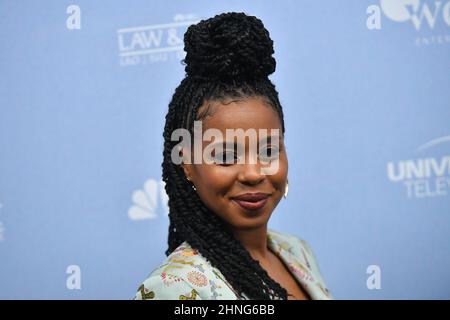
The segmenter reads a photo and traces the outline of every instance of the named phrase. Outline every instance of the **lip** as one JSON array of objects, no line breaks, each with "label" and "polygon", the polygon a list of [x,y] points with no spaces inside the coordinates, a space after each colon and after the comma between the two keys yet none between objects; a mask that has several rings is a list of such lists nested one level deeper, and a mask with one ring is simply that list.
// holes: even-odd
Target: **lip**
[{"label": "lip", "polygon": [[271,194],[263,193],[245,193],[232,198],[232,200],[242,208],[245,210],[254,211],[256,211],[262,209],[265,205],[270,195]]}]

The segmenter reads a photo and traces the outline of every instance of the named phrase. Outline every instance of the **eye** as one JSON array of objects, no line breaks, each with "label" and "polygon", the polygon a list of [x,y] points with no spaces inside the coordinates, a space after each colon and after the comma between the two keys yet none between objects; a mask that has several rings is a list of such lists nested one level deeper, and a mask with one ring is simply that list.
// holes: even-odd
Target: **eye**
[{"label": "eye", "polygon": [[278,147],[272,146],[269,146],[261,148],[259,156],[259,159],[261,163],[269,163],[278,159],[279,159],[279,153],[280,155],[279,149]]},{"label": "eye", "polygon": [[224,165],[231,165],[236,163],[238,158],[235,152],[233,151],[227,151],[219,153],[215,155],[214,156],[214,162],[215,164]]}]

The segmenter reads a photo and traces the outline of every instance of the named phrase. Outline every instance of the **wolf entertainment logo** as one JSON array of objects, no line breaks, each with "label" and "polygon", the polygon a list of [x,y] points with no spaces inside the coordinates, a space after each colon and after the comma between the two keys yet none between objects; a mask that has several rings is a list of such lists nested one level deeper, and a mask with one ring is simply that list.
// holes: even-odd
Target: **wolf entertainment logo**
[{"label": "wolf entertainment logo", "polygon": [[[407,198],[420,198],[442,196],[446,196],[450,195],[450,155],[444,155],[440,157],[423,157],[414,159],[398,161],[397,163],[392,162],[388,162],[387,167],[387,174],[390,181],[395,183],[402,182],[406,190]],[[424,151],[445,143],[450,143],[450,136],[445,136],[430,141],[417,148],[415,152],[424,152]]]},{"label": "wolf entertainment logo", "polygon": [[121,66],[143,65],[152,63],[169,61],[169,59],[175,59],[179,60],[183,59],[185,55],[183,43],[183,35],[189,25],[199,22],[193,15],[184,15],[176,14],[173,22],[162,24],[118,29],[118,40],[120,63]]},{"label": "wolf entertainment logo", "polygon": [[[423,45],[440,44],[450,43],[450,29],[450,5],[450,1],[434,0],[435,1],[417,0],[380,0],[380,7],[372,5],[367,8],[367,13],[370,14],[367,25],[369,29],[381,29],[381,23],[380,8],[384,15],[392,21],[400,23],[409,22],[415,30],[419,33],[415,40],[415,45],[419,46]],[[439,29],[446,30],[444,33],[435,31]]]},{"label": "wolf entertainment logo", "polygon": [[380,0],[380,4],[384,14],[393,21],[402,22],[411,21],[416,30],[420,31],[423,26],[423,21],[427,23],[430,29],[434,29],[437,21],[441,15],[443,20],[450,28],[450,1],[444,4],[440,1],[429,2],[418,0]]}]

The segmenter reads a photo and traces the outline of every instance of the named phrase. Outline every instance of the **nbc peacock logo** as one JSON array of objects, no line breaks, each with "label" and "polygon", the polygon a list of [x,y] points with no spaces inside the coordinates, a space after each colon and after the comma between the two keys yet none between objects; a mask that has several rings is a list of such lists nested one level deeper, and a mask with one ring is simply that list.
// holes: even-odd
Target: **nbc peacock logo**
[{"label": "nbc peacock logo", "polygon": [[[389,180],[394,183],[403,184],[407,198],[425,198],[446,196],[450,195],[450,152],[444,149],[450,146],[450,135],[437,138],[427,142],[416,148],[415,152],[422,156],[412,159],[397,161],[392,161],[387,163],[387,175]],[[426,155],[431,153],[431,157]],[[439,154],[442,156],[435,156]]]},{"label": "nbc peacock logo", "polygon": [[149,178],[144,184],[142,189],[135,190],[132,194],[132,199],[133,205],[128,209],[128,218],[135,221],[142,220],[149,220],[154,219],[161,215],[168,215],[168,197],[164,189],[165,184],[163,181],[159,181]]},{"label": "nbc peacock logo", "polygon": [[3,222],[0,221],[0,242],[3,242],[4,240],[5,226],[4,228]]}]

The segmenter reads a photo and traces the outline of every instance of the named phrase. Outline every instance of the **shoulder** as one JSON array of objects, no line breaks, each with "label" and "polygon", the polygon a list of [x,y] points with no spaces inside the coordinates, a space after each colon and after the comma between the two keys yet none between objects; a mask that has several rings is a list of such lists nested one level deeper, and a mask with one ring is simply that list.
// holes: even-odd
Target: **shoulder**
[{"label": "shoulder", "polygon": [[277,231],[273,229],[268,229],[267,232],[268,236],[272,238],[287,241],[296,241],[301,240],[301,239],[291,234],[284,232]]},{"label": "shoulder", "polygon": [[305,239],[304,239],[288,233],[276,231],[272,229],[268,229],[268,237],[279,245],[282,246],[287,247],[291,250],[297,251],[300,250],[306,251],[306,253],[314,256],[314,254],[311,247]]},{"label": "shoulder", "polygon": [[312,248],[308,242],[302,238],[296,236],[288,233],[276,231],[269,228],[268,233],[269,237],[276,247],[289,253],[288,256],[292,257],[292,260],[299,263],[299,267],[304,267],[304,270],[311,275],[311,280],[314,280],[323,291],[325,295],[331,298],[331,295],[326,285],[323,277],[315,254]]},{"label": "shoulder", "polygon": [[190,247],[188,243],[184,242],[167,257],[163,263],[153,270],[140,286],[135,296],[137,300],[145,299],[166,300],[185,300],[218,299],[235,299],[237,298],[229,284],[224,279],[219,270],[215,268],[196,250]]},{"label": "shoulder", "polygon": [[312,253],[312,250],[308,243],[303,239],[291,234],[284,232],[276,231],[272,229],[268,229],[268,235],[269,239],[276,243],[278,245],[282,247],[288,248],[291,250],[303,250],[309,252],[307,253]]}]

